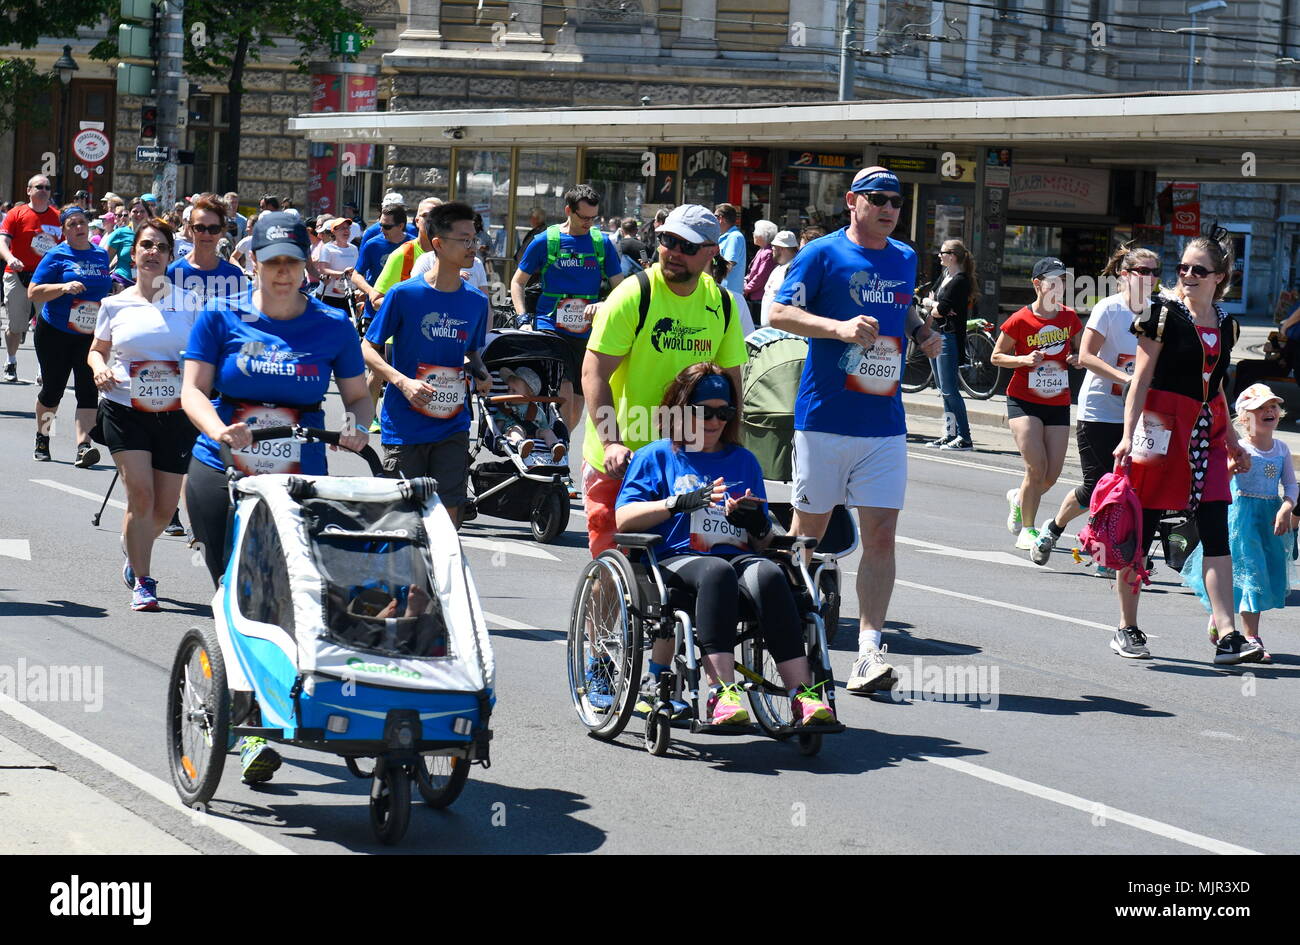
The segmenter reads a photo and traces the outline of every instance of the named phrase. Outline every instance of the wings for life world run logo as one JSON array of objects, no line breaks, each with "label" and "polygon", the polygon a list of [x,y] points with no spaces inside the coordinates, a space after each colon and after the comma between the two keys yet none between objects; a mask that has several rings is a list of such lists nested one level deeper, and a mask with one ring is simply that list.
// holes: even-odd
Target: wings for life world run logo
[{"label": "wings for life world run logo", "polygon": [[423,317],[420,328],[422,335],[430,341],[449,340],[463,343],[468,341],[468,332],[463,326],[468,325],[468,320],[464,319],[453,318],[445,313],[431,312]]},{"label": "wings for life world run logo", "polygon": [[705,331],[704,327],[683,326],[674,318],[666,317],[658,320],[651,330],[650,341],[654,351],[661,353],[676,351],[707,355],[713,346],[709,337],[694,337]]},{"label": "wings for life world run logo", "polygon": [[315,378],[319,376],[319,366],[314,364],[301,364],[296,362],[310,352],[297,352],[290,349],[259,341],[250,341],[243,344],[236,359],[236,367],[247,376],[272,376],[295,377],[302,379]]},{"label": "wings for life world run logo", "polygon": [[1065,328],[1052,327],[1028,336],[1025,342],[1031,347],[1041,350],[1044,355],[1052,355],[1059,354],[1070,339],[1070,331]]},{"label": "wings for life world run logo", "polygon": [[[911,303],[913,292],[906,280],[897,280],[883,279],[875,271],[858,271],[850,278],[849,289],[852,300],[860,305],[883,304],[905,306]],[[899,290],[900,285],[907,287]]]}]

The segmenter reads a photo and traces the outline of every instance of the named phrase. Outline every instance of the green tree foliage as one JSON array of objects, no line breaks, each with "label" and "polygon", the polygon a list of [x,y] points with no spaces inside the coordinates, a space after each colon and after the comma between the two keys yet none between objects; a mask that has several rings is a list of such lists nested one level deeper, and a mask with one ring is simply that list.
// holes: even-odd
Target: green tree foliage
[{"label": "green tree foliage", "polygon": [[[79,27],[93,26],[117,4],[112,0],[58,0],[42,4],[28,0],[0,0],[0,47],[34,48],[42,37],[73,37]],[[35,61],[29,58],[0,55],[0,132],[14,128],[19,116],[30,123],[45,123],[52,119],[48,97],[52,76],[38,72]]]}]

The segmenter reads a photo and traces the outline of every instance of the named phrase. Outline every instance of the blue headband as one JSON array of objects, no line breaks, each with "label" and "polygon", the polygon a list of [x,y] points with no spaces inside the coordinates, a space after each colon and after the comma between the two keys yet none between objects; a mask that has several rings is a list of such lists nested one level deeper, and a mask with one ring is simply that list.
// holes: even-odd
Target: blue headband
[{"label": "blue headband", "polygon": [[87,216],[87,211],[81,207],[73,205],[62,210],[60,214],[60,221],[61,225],[65,225],[69,217],[75,215]]},{"label": "blue headband", "polygon": [[731,385],[728,379],[724,375],[708,374],[701,378],[697,383],[691,395],[691,404],[698,404],[704,401],[718,399],[723,400],[729,405],[733,403]]},{"label": "blue headband", "polygon": [[854,181],[850,189],[852,193],[865,193],[875,191],[889,191],[901,193],[901,187],[898,177],[888,170],[880,170]]}]

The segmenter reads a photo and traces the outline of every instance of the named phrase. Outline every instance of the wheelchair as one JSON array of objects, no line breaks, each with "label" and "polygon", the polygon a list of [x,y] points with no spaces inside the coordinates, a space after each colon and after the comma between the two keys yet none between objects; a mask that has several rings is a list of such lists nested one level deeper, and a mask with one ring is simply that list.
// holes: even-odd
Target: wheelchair
[{"label": "wheelchair", "polygon": [[[625,730],[640,701],[644,654],[657,638],[674,640],[671,668],[654,681],[655,697],[644,717],[644,744],[648,752],[659,757],[668,751],[674,727],[711,735],[763,735],[782,741],[794,739],[802,756],[815,756],[821,749],[823,736],[846,730],[840,722],[795,727],[788,693],[765,646],[756,617],[742,601],[737,637],[736,679],[746,693],[756,725],[712,725],[703,720],[708,689],[701,685],[701,659],[694,627],[694,601],[687,594],[666,584],[654,547],[663,539],[658,534],[620,533],[614,536],[618,549],[605,551],[586,565],[575,592],[567,638],[569,687],[577,715],[593,737],[611,742]],[[835,707],[834,686],[825,621],[832,606],[838,621],[839,575],[835,560],[856,548],[858,535],[847,509],[837,508],[825,537],[831,543],[819,549],[817,540],[778,534],[762,555],[778,563],[791,585],[802,625],[813,685],[824,684],[823,694],[829,706]],[[606,657],[612,704],[606,709],[593,707],[587,700],[586,670],[591,657]],[[783,516],[779,509],[772,510],[779,522]]]}]

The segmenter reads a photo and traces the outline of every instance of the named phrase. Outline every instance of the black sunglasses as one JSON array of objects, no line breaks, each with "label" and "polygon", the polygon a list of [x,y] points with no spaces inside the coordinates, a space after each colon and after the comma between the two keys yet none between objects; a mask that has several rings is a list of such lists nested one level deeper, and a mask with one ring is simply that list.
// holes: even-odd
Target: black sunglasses
[{"label": "black sunglasses", "polygon": [[211,235],[219,235],[225,231],[226,227],[222,224],[211,224],[207,225],[191,224],[192,230],[196,233],[205,233]]},{"label": "black sunglasses", "polygon": [[136,241],[136,247],[140,249],[147,250],[157,249],[164,252],[170,252],[172,248],[171,243],[164,241],[155,241],[147,238]]},{"label": "black sunglasses", "polygon": [[737,407],[728,405],[719,407],[703,405],[697,405],[696,409],[701,410],[705,420],[720,420],[724,422],[729,422],[737,417]]},{"label": "black sunglasses", "polygon": [[703,244],[687,241],[670,233],[659,233],[659,243],[670,251],[676,251],[688,256],[696,256],[704,246],[709,244]]},{"label": "black sunglasses", "polygon": [[1143,276],[1153,276],[1158,275],[1160,271],[1158,268],[1150,267],[1144,267],[1134,266],[1136,267],[1131,267],[1126,271]]},{"label": "black sunglasses", "polygon": [[1176,268],[1179,275],[1184,276],[1190,273],[1197,278],[1204,278],[1211,274],[1219,272],[1219,270],[1212,270],[1200,265],[1194,265],[1179,263]]},{"label": "black sunglasses", "polygon": [[896,209],[901,208],[905,199],[901,196],[891,196],[881,192],[869,192],[864,194],[865,197],[872,206],[882,207],[887,204]]},{"label": "black sunglasses", "polygon": [[403,227],[403,224],[400,223],[384,224],[381,221],[380,225],[382,230],[388,230],[395,229]]}]

